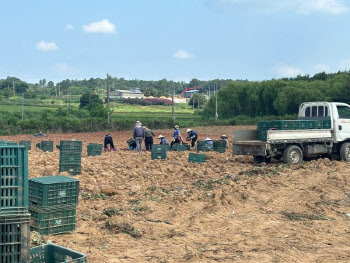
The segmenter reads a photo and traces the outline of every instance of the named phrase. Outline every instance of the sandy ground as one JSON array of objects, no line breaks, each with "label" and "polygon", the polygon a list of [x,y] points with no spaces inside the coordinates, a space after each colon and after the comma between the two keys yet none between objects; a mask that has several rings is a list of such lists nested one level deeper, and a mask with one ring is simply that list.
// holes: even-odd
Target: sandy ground
[{"label": "sandy ground", "polygon": [[[104,133],[92,133],[49,135],[47,139],[53,140],[58,145],[59,140],[74,139],[82,140],[84,144],[82,163],[82,174],[74,177],[80,180],[80,197],[77,213],[76,232],[68,234],[46,237],[51,241],[86,254],[89,262],[279,262],[350,262],[350,163],[320,159],[293,166],[284,165],[279,161],[267,165],[255,166],[251,157],[232,156],[231,150],[223,154],[213,152],[207,153],[207,162],[203,164],[187,163],[188,152],[168,152],[167,160],[151,160],[150,153],[144,151],[141,155],[126,150],[126,140],[132,132],[112,132],[113,137],[119,151],[105,153],[99,157],[86,157],[86,145],[90,142],[102,143]],[[30,177],[57,175],[59,152],[56,148],[53,153],[44,153],[34,147],[41,139],[25,136],[5,137],[14,140],[31,139],[33,150],[29,152]],[[203,127],[197,128],[202,140],[206,135],[217,140],[221,134],[231,135],[234,129],[244,129],[248,127]],[[161,133],[170,140],[171,129],[154,132]]]}]

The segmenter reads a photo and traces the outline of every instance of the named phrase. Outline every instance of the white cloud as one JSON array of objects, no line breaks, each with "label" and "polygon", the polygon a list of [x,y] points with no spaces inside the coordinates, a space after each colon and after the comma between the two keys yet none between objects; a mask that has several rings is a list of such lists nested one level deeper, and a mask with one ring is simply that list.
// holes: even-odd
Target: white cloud
[{"label": "white cloud", "polygon": [[316,64],[314,67],[314,68],[317,72],[317,73],[321,72],[325,72],[327,73],[331,72],[331,70],[329,66],[325,64]]},{"label": "white cloud", "polygon": [[179,50],[177,51],[173,54],[173,58],[180,59],[188,59],[194,57],[194,54],[191,54],[183,50]]},{"label": "white cloud", "polygon": [[299,12],[303,14],[318,13],[322,13],[337,14],[345,13],[350,9],[340,0],[308,0],[306,1],[302,1],[304,2],[299,5],[298,12]]},{"label": "white cloud", "polygon": [[260,10],[267,13],[274,13],[280,11],[293,11],[305,15],[315,13],[324,13],[331,14],[335,15],[344,13],[349,11],[349,7],[346,5],[344,0],[281,0],[232,0],[213,0],[221,4],[229,4],[238,7],[244,6]]},{"label": "white cloud", "polygon": [[106,19],[103,20],[98,22],[93,22],[88,25],[84,25],[83,28],[84,31],[90,33],[108,33],[113,34],[117,33],[115,25],[111,23]]},{"label": "white cloud", "polygon": [[296,77],[297,75],[301,75],[303,74],[302,70],[296,67],[287,65],[279,65],[274,67],[273,71],[278,74],[279,77]]},{"label": "white cloud", "polygon": [[350,69],[350,59],[345,59],[347,60],[343,60],[339,62],[340,71],[341,70]]},{"label": "white cloud", "polygon": [[70,24],[67,24],[65,28],[67,30],[72,30],[73,28],[74,27]]},{"label": "white cloud", "polygon": [[36,44],[36,48],[37,50],[46,52],[47,51],[54,51],[58,49],[58,47],[55,42],[46,42],[42,40],[43,41],[41,41]]}]

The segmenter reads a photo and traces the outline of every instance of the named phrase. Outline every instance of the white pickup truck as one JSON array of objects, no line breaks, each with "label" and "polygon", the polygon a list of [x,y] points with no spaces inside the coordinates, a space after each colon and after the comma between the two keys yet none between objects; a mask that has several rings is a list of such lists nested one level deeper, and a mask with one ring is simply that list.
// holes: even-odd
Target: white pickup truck
[{"label": "white pickup truck", "polygon": [[344,103],[330,102],[307,102],[300,105],[299,109],[298,120],[330,120],[330,129],[309,129],[279,130],[273,129],[267,130],[266,142],[257,140],[257,130],[238,130],[233,132],[233,155],[248,155],[253,156],[256,162],[270,162],[272,158],[279,159],[283,158],[284,163],[291,164],[297,164],[302,162],[305,157],[319,157],[326,156],[339,158],[350,163],[350,106]]}]

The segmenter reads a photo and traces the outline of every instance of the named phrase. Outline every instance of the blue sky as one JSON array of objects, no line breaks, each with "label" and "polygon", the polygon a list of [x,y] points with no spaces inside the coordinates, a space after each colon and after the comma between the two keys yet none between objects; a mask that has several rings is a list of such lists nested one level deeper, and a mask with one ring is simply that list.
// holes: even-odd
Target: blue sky
[{"label": "blue sky", "polygon": [[299,74],[314,74],[321,71],[334,72],[350,68],[350,1],[336,0],[168,0],[116,0],[104,1],[74,0],[44,1],[12,0],[1,3],[0,30],[2,35],[0,43],[0,78],[15,76],[32,83],[44,78],[55,82],[65,79],[80,79],[94,77],[105,77],[108,72],[113,77],[132,79],[157,80],[164,78],[177,81],[188,81],[194,78],[205,80],[219,78],[258,80],[295,76]]}]

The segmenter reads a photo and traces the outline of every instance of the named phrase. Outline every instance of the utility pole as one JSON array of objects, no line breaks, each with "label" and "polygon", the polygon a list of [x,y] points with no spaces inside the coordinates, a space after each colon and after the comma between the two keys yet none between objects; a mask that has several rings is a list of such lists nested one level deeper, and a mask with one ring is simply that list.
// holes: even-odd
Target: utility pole
[{"label": "utility pole", "polygon": [[70,109],[71,107],[70,108],[71,96],[71,92],[69,89],[68,98],[68,109],[70,113]]},{"label": "utility pole", "polygon": [[13,93],[15,97],[15,91],[14,78],[13,79]]},{"label": "utility pole", "polygon": [[59,93],[58,94],[60,98],[60,82],[59,84]]},{"label": "utility pole", "polygon": [[24,119],[24,93],[21,95],[23,95],[22,98],[22,123]]},{"label": "utility pole", "polygon": [[109,104],[110,100],[109,95],[109,76],[107,73],[107,88],[106,86],[107,90],[107,113],[108,127],[110,127],[110,109]]},{"label": "utility pole", "polygon": [[215,84],[215,120],[219,119],[218,118],[217,107],[217,84]]},{"label": "utility pole", "polygon": [[197,101],[197,109],[199,109],[199,96],[198,94]]},{"label": "utility pole", "polygon": [[173,83],[172,94],[172,118],[175,123],[175,119],[174,104],[174,98],[175,88]]}]

